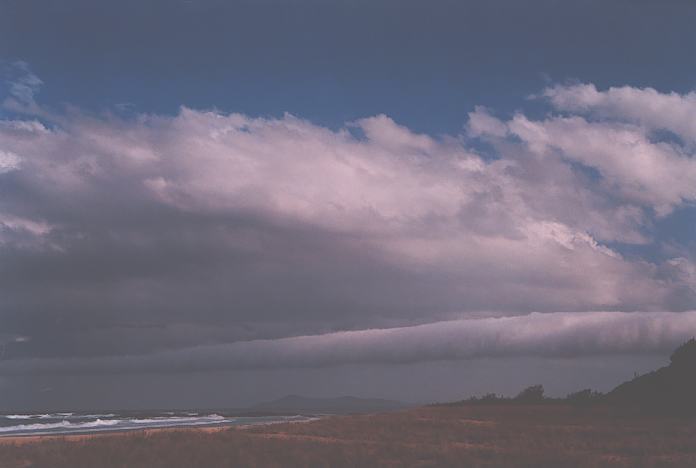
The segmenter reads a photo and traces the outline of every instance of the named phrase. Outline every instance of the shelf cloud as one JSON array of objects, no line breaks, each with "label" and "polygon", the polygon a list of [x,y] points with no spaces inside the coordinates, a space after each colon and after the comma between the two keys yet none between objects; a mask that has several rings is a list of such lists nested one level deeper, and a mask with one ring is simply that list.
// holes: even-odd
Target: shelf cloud
[{"label": "shelf cloud", "polygon": [[628,312],[534,313],[523,316],[454,320],[407,327],[362,330],[264,340],[243,341],[221,345],[201,346],[138,356],[60,359],[28,359],[0,362],[0,371],[7,374],[58,373],[181,372],[217,370],[266,369],[333,366],[347,364],[400,364],[429,361],[494,357],[536,356],[541,357],[577,357],[618,354],[667,353],[673,348],[696,334],[696,310],[682,313],[666,312]]}]

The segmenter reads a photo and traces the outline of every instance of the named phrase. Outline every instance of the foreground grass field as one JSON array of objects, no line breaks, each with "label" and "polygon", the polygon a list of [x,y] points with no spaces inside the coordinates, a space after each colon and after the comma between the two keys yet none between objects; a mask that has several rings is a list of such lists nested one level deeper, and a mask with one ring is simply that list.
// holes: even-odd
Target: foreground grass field
[{"label": "foreground grass field", "polygon": [[637,416],[617,413],[601,408],[579,408],[563,405],[479,405],[427,407],[396,413],[331,417],[307,423],[260,426],[243,429],[230,428],[214,431],[190,429],[111,434],[77,438],[56,437],[22,440],[0,439],[0,467],[6,467],[251,467],[259,467],[472,466],[563,466],[696,466],[696,421],[687,419]]}]

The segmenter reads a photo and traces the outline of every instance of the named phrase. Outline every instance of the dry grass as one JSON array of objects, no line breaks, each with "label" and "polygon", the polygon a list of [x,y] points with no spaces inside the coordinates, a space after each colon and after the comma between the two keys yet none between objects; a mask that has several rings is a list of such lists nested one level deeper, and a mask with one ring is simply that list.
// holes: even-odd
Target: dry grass
[{"label": "dry grass", "polygon": [[195,467],[318,467],[413,466],[424,467],[447,466],[564,466],[696,466],[696,421],[682,419],[633,416],[598,408],[575,408],[563,405],[523,406],[480,406],[430,407],[388,414],[339,416],[301,424],[284,424],[212,431],[189,429],[113,434],[82,438],[46,437],[21,444],[6,440],[0,443],[0,466],[5,467]]}]

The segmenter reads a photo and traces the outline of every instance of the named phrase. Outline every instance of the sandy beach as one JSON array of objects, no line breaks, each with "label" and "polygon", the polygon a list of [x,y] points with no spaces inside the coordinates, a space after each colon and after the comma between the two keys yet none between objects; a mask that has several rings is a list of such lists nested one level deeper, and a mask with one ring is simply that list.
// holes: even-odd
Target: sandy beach
[{"label": "sandy beach", "polygon": [[222,425],[218,426],[194,427],[181,427],[159,428],[132,430],[118,430],[87,433],[71,434],[26,435],[10,436],[0,437],[0,445],[17,445],[32,444],[50,441],[77,442],[83,442],[103,438],[110,438],[136,435],[146,437],[154,434],[175,431],[194,431],[200,433],[216,433],[228,429],[230,425]]},{"label": "sandy beach", "polygon": [[492,406],[427,407],[392,413],[364,415],[333,416],[300,424],[290,423],[241,427],[237,426],[172,428],[110,433],[50,436],[7,437],[0,440],[0,464],[3,468],[26,467],[114,467],[261,466],[265,467],[310,466],[588,466],[694,466],[696,462],[696,422],[688,419],[651,417],[623,414],[600,408],[577,408],[566,405]]}]

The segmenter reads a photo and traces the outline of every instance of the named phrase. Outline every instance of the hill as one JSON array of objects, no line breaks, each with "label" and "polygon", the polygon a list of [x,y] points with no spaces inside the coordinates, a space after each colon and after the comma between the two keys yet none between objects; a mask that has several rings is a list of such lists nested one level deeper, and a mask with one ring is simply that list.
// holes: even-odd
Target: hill
[{"label": "hill", "polygon": [[670,364],[657,370],[635,378],[618,386],[604,397],[604,402],[612,405],[630,407],[649,412],[657,412],[673,414],[696,415],[696,340],[692,338],[674,351],[670,358]]}]

